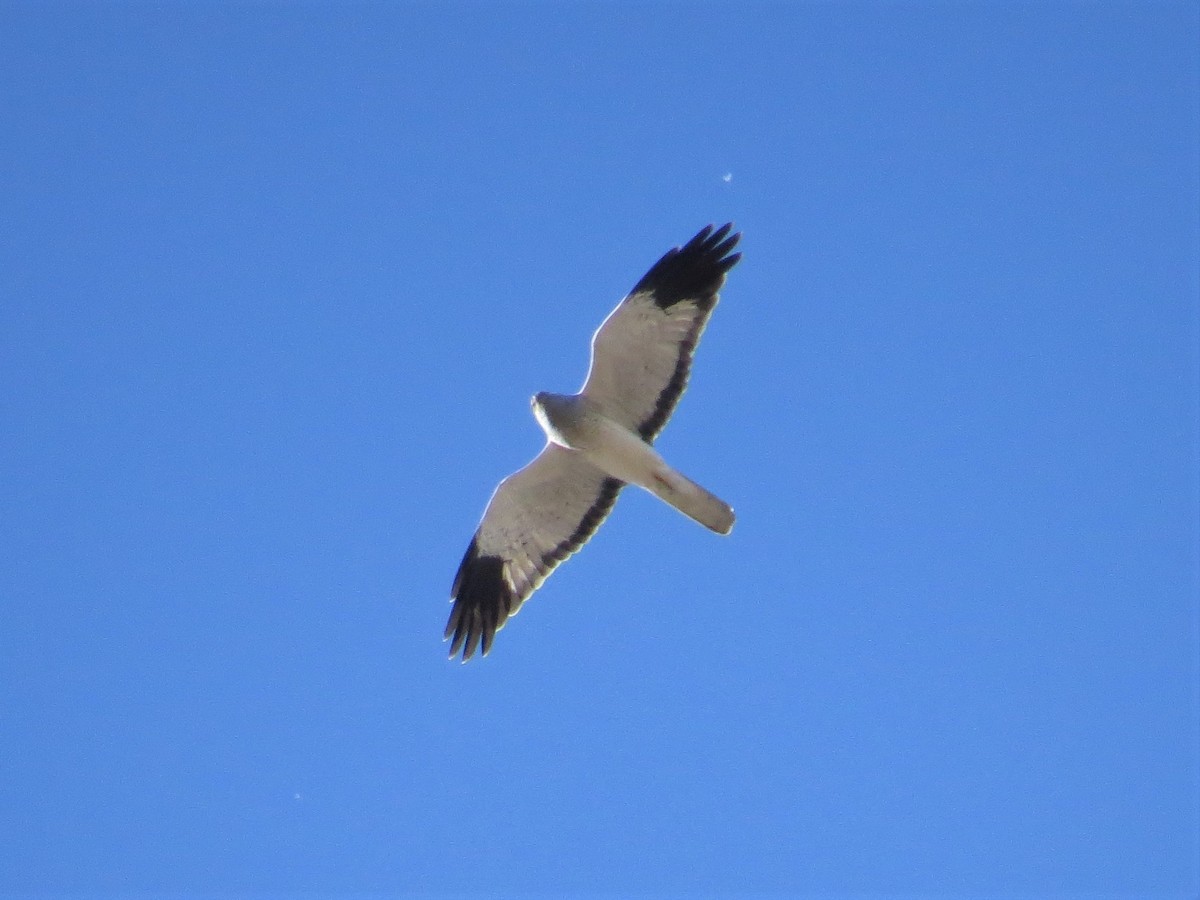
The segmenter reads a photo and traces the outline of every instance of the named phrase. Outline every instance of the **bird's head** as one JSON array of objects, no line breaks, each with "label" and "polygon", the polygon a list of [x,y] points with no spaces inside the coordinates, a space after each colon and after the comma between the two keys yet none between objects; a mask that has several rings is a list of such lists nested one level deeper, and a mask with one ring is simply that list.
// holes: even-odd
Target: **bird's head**
[{"label": "bird's head", "polygon": [[533,414],[550,440],[563,446],[569,446],[561,431],[562,427],[567,426],[577,418],[577,407],[579,398],[573,395],[568,396],[547,392],[539,392],[530,399]]},{"label": "bird's head", "polygon": [[555,417],[566,414],[578,404],[578,398],[574,395],[564,395],[546,391],[542,391],[535,394],[531,399],[531,407],[535,415],[543,415]]},{"label": "bird's head", "polygon": [[531,409],[534,417],[549,438],[554,432],[546,407],[549,396],[547,392],[538,392],[530,399]]}]

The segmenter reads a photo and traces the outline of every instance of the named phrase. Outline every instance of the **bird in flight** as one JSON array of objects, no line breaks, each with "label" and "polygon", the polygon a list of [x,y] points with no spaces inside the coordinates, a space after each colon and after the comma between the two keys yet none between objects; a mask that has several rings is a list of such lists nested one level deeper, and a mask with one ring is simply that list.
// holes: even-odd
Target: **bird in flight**
[{"label": "bird in flight", "polygon": [[548,441],[533,462],[503,480],[494,491],[452,584],[451,595],[454,604],[443,636],[451,641],[450,658],[461,652],[464,663],[479,649],[488,654],[496,633],[560,563],[579,549],[608,516],[622,487],[637,484],[717,534],[729,534],[735,517],[730,505],[671,468],[651,446],[687,387],[693,354],[715,306],[727,273],[742,255],[732,251],[740,239],[728,223],[717,230],[708,225],[683,246],[668,251],[604,320],[592,339],[590,370],[579,394],[537,393],[531,400],[532,410]]}]

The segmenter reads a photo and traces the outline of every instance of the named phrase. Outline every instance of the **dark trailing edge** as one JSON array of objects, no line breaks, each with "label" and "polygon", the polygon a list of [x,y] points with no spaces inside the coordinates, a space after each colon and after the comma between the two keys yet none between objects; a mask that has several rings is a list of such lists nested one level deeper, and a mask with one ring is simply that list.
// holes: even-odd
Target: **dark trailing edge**
[{"label": "dark trailing edge", "polygon": [[710,308],[725,279],[725,274],[739,261],[741,253],[729,253],[737,244],[741,235],[737,233],[727,238],[733,223],[728,223],[714,232],[712,225],[706,226],[683,247],[669,250],[643,277],[630,293],[649,292],[658,306],[664,310],[682,300],[694,300],[702,309]]},{"label": "dark trailing edge", "polygon": [[[461,649],[463,662],[471,658],[479,647],[485,657],[490,650],[496,632],[528,596],[516,597],[504,576],[505,561],[501,556],[480,554],[477,533],[468,548],[456,575],[451,592],[454,603],[444,634],[444,639],[452,639],[449,655],[452,659]],[[538,562],[538,570],[544,577],[588,540],[611,511],[624,482],[610,477],[602,482],[599,494],[571,535],[545,554]]]},{"label": "dark trailing edge", "polygon": [[662,429],[678,402],[688,382],[693,354],[715,302],[716,295],[724,283],[726,274],[741,258],[741,253],[730,253],[740,240],[740,232],[726,238],[733,224],[728,222],[714,233],[711,225],[707,226],[685,245],[667,252],[638,283],[631,293],[650,292],[656,305],[665,310],[684,300],[692,300],[702,312],[679,346],[679,356],[671,378],[659,396],[652,412],[638,427],[639,435],[651,443]]},{"label": "dark trailing edge", "polygon": [[551,569],[575,552],[591,537],[611,511],[618,495],[626,483],[616,478],[608,477],[602,482],[596,499],[582,518],[579,524],[569,537],[564,540],[543,557],[543,562]]}]

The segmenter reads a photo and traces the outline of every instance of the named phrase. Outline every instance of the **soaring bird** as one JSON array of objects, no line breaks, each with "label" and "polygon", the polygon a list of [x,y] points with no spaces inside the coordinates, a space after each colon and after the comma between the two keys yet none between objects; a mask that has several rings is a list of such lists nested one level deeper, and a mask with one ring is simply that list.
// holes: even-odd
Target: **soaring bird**
[{"label": "soaring bird", "polygon": [[670,467],[651,446],[687,387],[693,354],[715,306],[727,273],[741,257],[732,251],[740,239],[729,223],[716,230],[708,225],[684,245],[670,250],[656,262],[604,321],[591,339],[591,369],[577,394],[537,393],[531,400],[532,411],[548,439],[543,449],[528,465],[501,481],[493,494],[450,588],[453,606],[445,632],[452,658],[461,650],[464,663],[481,647],[486,656],[497,632],[560,563],[579,549],[608,516],[622,487],[637,484],[717,534],[729,534],[735,517],[730,505]]}]

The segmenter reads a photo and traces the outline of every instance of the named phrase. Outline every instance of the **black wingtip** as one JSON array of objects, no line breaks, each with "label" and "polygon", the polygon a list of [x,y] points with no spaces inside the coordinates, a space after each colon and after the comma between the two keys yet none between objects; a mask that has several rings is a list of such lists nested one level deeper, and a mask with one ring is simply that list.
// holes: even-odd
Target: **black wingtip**
[{"label": "black wingtip", "polygon": [[449,658],[453,659],[461,650],[463,663],[473,657],[478,648],[484,657],[489,653],[496,632],[511,612],[513,605],[511,591],[503,575],[504,562],[500,557],[479,554],[477,539],[473,539],[465,554],[452,586],[451,594],[454,604],[444,632],[444,640],[451,640]]},{"label": "black wingtip", "polygon": [[732,222],[715,229],[713,225],[707,225],[683,246],[669,251],[643,276],[631,293],[650,292],[656,305],[664,309],[684,300],[693,300],[702,305],[710,304],[723,283],[727,272],[739,261],[741,253],[730,253],[742,237],[739,232],[731,235]]}]

